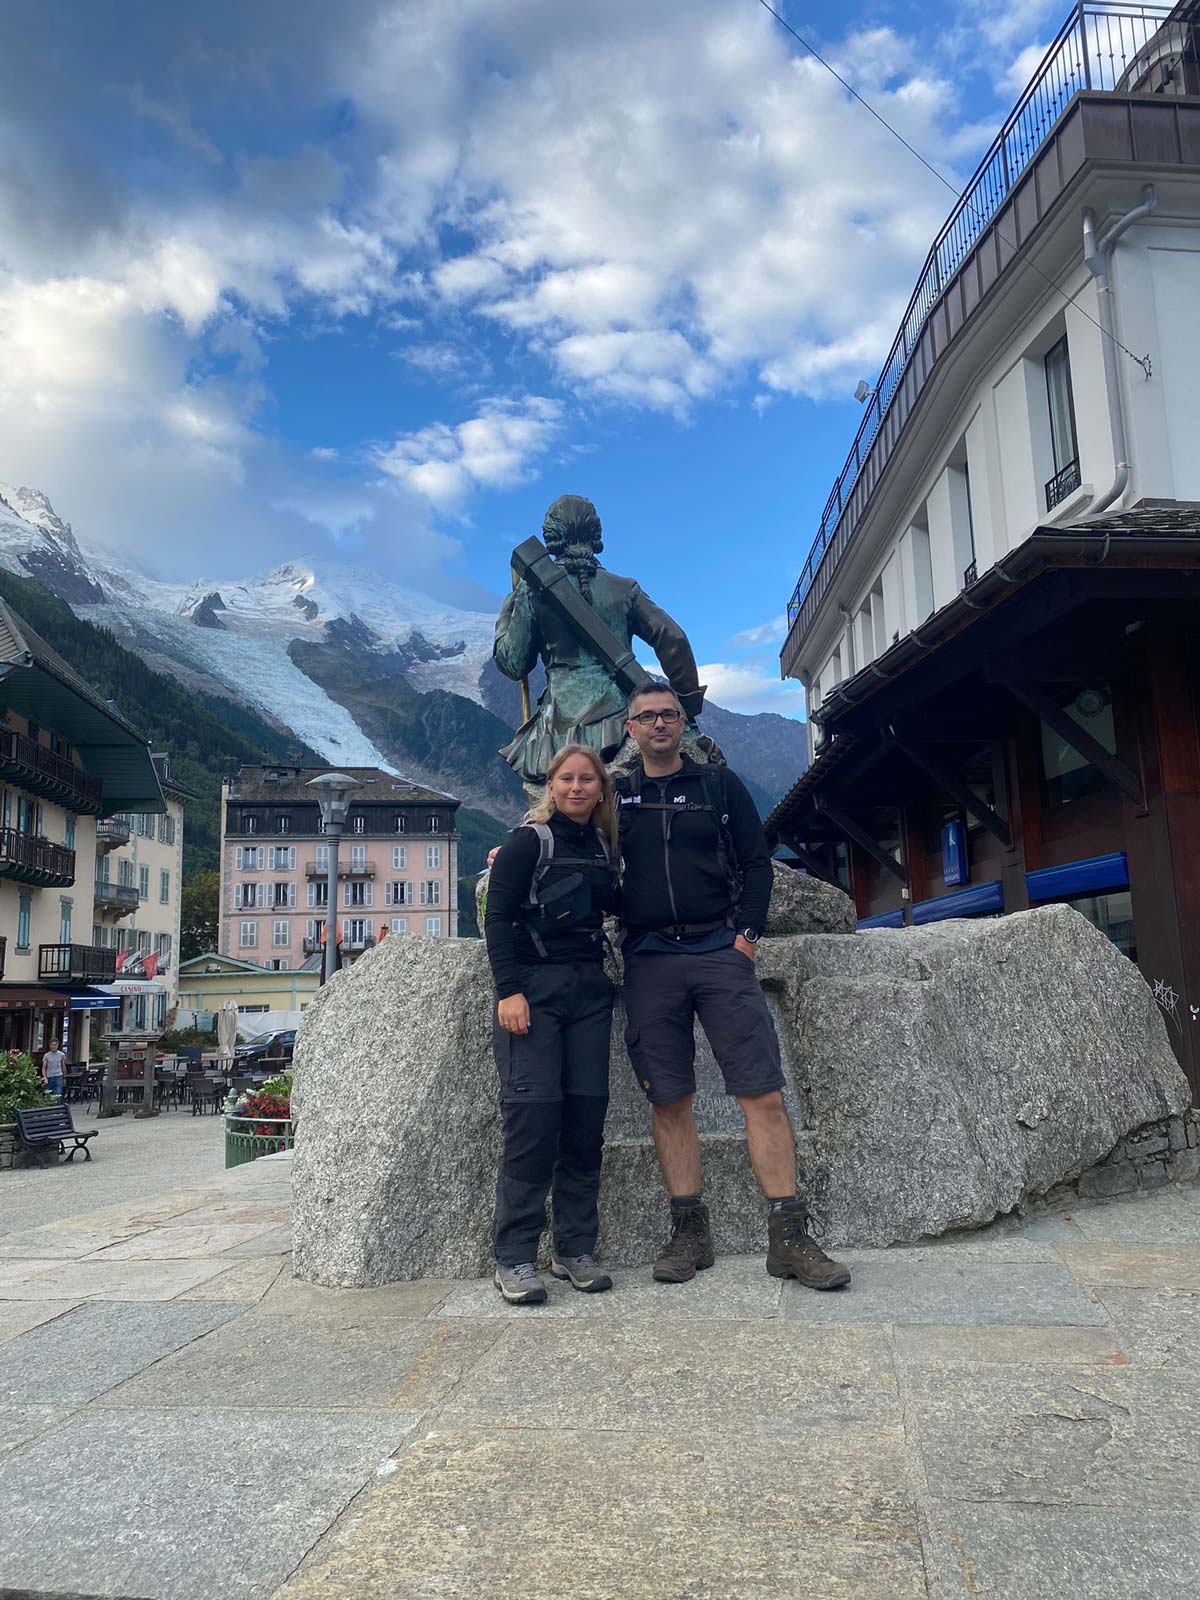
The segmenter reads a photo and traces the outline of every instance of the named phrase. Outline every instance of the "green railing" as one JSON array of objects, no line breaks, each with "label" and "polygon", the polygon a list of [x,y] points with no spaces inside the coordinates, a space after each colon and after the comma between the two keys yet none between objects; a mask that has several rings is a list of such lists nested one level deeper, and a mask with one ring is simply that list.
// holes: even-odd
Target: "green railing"
[{"label": "green railing", "polygon": [[293,1148],[295,1124],[294,1119],[270,1119],[257,1116],[235,1116],[231,1100],[226,1104],[225,1127],[225,1165],[227,1169],[252,1161],[260,1157]]}]

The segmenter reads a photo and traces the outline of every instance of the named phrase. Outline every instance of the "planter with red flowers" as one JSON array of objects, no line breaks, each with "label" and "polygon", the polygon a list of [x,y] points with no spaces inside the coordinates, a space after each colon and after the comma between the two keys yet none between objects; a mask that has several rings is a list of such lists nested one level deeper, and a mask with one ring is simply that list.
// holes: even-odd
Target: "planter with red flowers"
[{"label": "planter with red flowers", "polygon": [[292,1073],[288,1071],[268,1080],[257,1090],[244,1092],[237,1096],[231,1091],[226,1104],[226,1169],[293,1147],[295,1125],[291,1115],[291,1093]]}]

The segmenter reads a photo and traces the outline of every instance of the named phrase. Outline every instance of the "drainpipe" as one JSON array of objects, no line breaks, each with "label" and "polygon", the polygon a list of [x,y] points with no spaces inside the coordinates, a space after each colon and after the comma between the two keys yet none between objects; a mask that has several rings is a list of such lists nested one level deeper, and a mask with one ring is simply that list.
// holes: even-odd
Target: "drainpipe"
[{"label": "drainpipe", "polygon": [[1117,360],[1118,350],[1115,333],[1112,290],[1109,278],[1109,267],[1112,251],[1121,235],[1133,224],[1150,214],[1157,204],[1153,185],[1146,185],[1142,192],[1142,203],[1109,226],[1097,241],[1095,212],[1089,208],[1083,212],[1084,262],[1096,282],[1098,315],[1102,336],[1105,383],[1115,467],[1114,480],[1105,494],[1092,501],[1087,511],[1088,518],[1099,515],[1124,495],[1130,480],[1127,439]]}]

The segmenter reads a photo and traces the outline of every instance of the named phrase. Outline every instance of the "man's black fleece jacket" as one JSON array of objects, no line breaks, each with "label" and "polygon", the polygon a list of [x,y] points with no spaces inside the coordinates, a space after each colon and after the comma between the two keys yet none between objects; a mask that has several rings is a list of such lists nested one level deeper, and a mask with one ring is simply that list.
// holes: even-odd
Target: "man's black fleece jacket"
[{"label": "man's black fleece jacket", "polygon": [[[664,780],[641,777],[642,803],[620,804],[622,870],[622,925],[632,933],[713,922],[731,915],[737,932],[748,927],[760,933],[765,924],[773,883],[773,871],[763,829],[752,800],[742,781],[728,768],[703,768],[684,755],[682,768]],[[735,905],[719,859],[719,818],[709,811],[642,811],[645,802],[686,800],[702,807],[706,801],[704,774],[709,773],[707,786],[723,795],[735,863],[743,882]]]}]

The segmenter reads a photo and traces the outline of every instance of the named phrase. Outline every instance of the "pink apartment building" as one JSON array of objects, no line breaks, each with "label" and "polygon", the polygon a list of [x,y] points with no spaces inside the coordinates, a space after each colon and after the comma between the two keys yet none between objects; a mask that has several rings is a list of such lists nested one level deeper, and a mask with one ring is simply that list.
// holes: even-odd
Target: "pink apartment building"
[{"label": "pink apartment building", "polygon": [[375,944],[382,934],[446,938],[457,937],[457,799],[375,768],[246,766],[222,788],[221,878],[219,952],[278,970],[294,970],[320,957],[328,918],[327,887],[330,846],[323,834],[318,805],[306,784],[325,771],[344,771],[364,784],[354,797],[339,846],[337,924],[343,963]]}]

